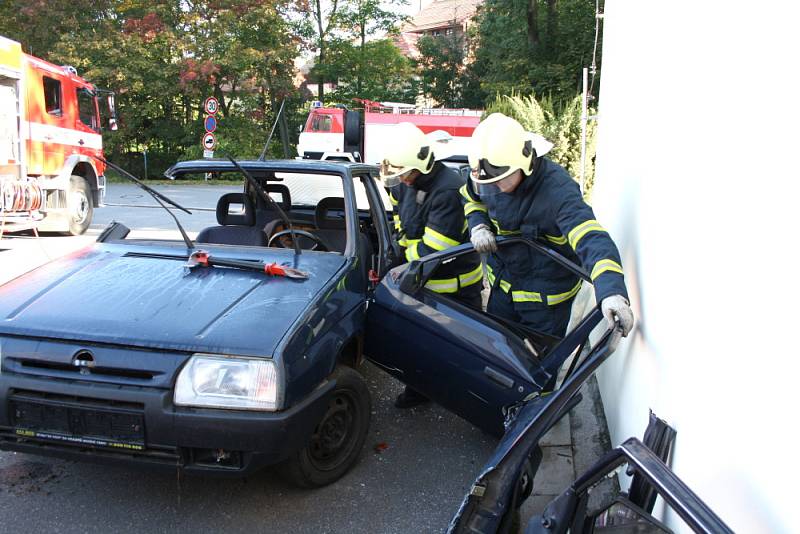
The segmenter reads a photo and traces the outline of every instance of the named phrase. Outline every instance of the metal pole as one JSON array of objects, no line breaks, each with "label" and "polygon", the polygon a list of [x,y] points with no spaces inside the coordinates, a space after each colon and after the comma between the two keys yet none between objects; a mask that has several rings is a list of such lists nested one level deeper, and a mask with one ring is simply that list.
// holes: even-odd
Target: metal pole
[{"label": "metal pole", "polygon": [[276,119],[272,127],[271,131],[262,151],[258,159],[259,161],[263,161],[268,149],[271,140],[273,136],[274,132],[284,108],[285,102],[285,97],[281,103]]},{"label": "metal pole", "polygon": [[583,68],[582,95],[581,122],[581,156],[580,179],[580,187],[582,194],[585,190],[586,158],[586,144],[588,121],[588,68]]},{"label": "metal pole", "polygon": [[148,171],[147,154],[147,150],[145,147],[143,151],[144,163],[144,180],[148,179]]}]

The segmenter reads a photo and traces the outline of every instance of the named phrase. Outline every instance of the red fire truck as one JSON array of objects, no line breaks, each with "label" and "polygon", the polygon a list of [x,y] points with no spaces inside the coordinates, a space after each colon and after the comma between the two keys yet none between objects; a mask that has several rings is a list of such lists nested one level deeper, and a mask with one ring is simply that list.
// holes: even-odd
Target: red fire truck
[{"label": "red fire truck", "polygon": [[[103,156],[101,131],[104,126],[116,130],[113,93],[101,90],[76,74],[75,68],[58,66],[22,52],[20,43],[0,36],[0,232],[28,228],[79,235],[86,231],[91,222],[94,207],[102,205],[105,192],[105,166],[91,156]],[[107,113],[105,126],[101,122],[100,109]]]},{"label": "red fire truck", "polygon": [[479,122],[483,111],[466,109],[418,108],[412,105],[387,102],[379,103],[363,100],[364,107],[363,112],[339,107],[324,107],[318,102],[314,103],[298,143],[298,152],[301,157],[309,159],[350,159],[375,164],[380,163],[384,148],[394,141],[391,137],[391,125],[401,122],[410,122],[416,125],[436,142],[434,150],[438,159],[453,155],[466,155],[468,141]]}]

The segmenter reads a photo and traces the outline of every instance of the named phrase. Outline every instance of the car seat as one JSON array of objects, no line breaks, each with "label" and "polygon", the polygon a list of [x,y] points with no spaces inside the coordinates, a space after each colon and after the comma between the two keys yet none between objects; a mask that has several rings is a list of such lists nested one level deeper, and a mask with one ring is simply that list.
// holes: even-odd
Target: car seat
[{"label": "car seat", "polygon": [[[216,209],[216,217],[219,225],[203,229],[196,238],[196,243],[208,243],[253,246],[267,246],[267,236],[260,226],[255,226],[256,218],[252,201],[242,193],[226,193],[218,201]],[[242,213],[230,213],[230,204],[240,204],[244,208]]]},{"label": "car seat", "polygon": [[[265,203],[259,196],[258,201],[258,208],[256,211],[256,226],[261,227],[269,238],[276,230],[277,226],[283,227],[284,223],[276,209],[270,204]],[[264,185],[264,191],[272,197],[284,212],[288,215],[292,208],[291,197],[289,189],[286,185],[279,183],[268,183]],[[280,199],[275,199],[274,193],[280,194]]]},{"label": "car seat", "polygon": [[347,245],[345,210],[344,199],[340,197],[325,197],[319,201],[316,207],[314,218],[316,229],[314,232],[326,246],[327,250],[343,253]]}]

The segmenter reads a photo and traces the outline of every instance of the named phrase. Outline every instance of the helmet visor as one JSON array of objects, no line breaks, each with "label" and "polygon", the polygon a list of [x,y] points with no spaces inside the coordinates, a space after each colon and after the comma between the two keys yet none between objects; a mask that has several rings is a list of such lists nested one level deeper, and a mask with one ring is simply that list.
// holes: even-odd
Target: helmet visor
[{"label": "helmet visor", "polygon": [[414,169],[392,165],[388,160],[383,160],[380,166],[380,177],[383,182],[385,187],[390,188],[395,187],[401,183],[403,178],[409,174]]},{"label": "helmet visor", "polygon": [[506,175],[509,174],[510,166],[495,166],[485,159],[480,159],[480,170],[481,172],[478,178],[482,181],[486,181],[488,182],[501,179]]},{"label": "helmet visor", "polygon": [[520,181],[520,177],[509,167],[497,167],[491,166],[487,174],[486,169],[485,160],[481,160],[481,164],[480,168],[472,168],[471,176],[477,192],[480,196],[491,196],[503,193],[509,193],[515,190]]},{"label": "helmet visor", "polygon": [[479,160],[477,169],[473,168],[472,179],[477,185],[496,182],[508,176],[516,170],[510,166],[498,166],[492,165],[487,159],[483,158]]}]

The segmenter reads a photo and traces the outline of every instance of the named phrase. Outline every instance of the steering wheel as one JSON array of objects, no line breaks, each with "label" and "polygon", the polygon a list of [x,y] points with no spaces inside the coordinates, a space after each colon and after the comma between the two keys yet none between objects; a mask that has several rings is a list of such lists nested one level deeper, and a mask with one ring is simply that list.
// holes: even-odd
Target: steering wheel
[{"label": "steering wheel", "polygon": [[[273,234],[268,241],[268,247],[272,247],[274,242],[281,237],[290,236],[293,234],[307,238],[314,242],[314,245],[309,250],[328,252],[329,250],[319,237],[305,230],[296,230],[286,229]],[[286,244],[281,241],[278,241],[280,247],[285,248],[289,248]]]}]

